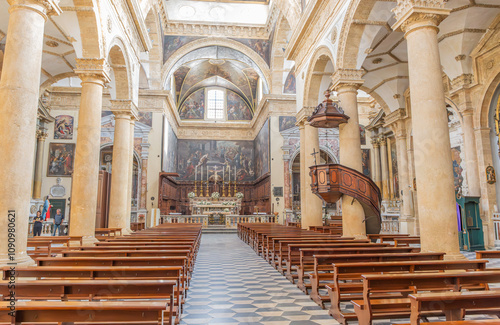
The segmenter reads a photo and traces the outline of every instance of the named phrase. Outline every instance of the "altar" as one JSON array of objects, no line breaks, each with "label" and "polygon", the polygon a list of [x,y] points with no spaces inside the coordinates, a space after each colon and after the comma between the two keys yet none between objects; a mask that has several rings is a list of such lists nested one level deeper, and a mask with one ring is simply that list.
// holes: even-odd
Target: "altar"
[{"label": "altar", "polygon": [[226,217],[239,215],[241,207],[241,198],[233,197],[225,197],[221,198],[215,197],[190,197],[190,204],[191,214],[194,216],[203,216],[208,217],[208,225],[220,226],[226,224]]}]

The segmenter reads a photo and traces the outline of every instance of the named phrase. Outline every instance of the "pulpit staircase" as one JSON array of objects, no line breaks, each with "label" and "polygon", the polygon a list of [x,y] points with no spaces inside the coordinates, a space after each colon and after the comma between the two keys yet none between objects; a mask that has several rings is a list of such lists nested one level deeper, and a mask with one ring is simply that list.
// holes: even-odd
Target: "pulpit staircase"
[{"label": "pulpit staircase", "polygon": [[355,170],[339,164],[326,164],[324,165],[310,166],[310,175],[312,179],[311,186],[312,192],[320,197],[327,202],[332,203],[337,202],[343,195],[347,195],[357,200],[363,208],[365,214],[366,234],[378,234],[381,229],[381,221],[380,206],[381,198],[380,189],[370,178]]},{"label": "pulpit staircase", "polygon": [[[348,195],[359,202],[363,208],[365,214],[366,234],[377,234],[380,232],[382,223],[380,210],[381,204],[381,197],[380,190],[376,184],[368,177],[362,173],[354,169],[338,164],[325,164],[310,166],[310,175],[312,179],[311,186],[312,192],[319,196],[328,203],[335,203],[344,195]],[[316,107],[313,113],[308,119],[309,124],[314,127],[321,128],[332,128],[339,127],[340,124],[348,123],[349,116],[345,115],[343,109],[330,99],[330,93],[328,90],[325,94],[326,99]]]}]

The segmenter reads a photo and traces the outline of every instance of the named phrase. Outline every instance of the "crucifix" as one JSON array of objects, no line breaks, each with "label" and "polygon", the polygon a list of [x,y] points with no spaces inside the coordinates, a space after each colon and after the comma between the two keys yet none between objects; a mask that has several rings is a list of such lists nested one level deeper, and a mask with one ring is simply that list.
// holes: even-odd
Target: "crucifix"
[{"label": "crucifix", "polygon": [[317,160],[316,155],[320,153],[319,150],[317,153],[314,147],[313,151],[314,152],[310,154],[313,156],[314,156],[315,164],[316,166],[317,164]]}]

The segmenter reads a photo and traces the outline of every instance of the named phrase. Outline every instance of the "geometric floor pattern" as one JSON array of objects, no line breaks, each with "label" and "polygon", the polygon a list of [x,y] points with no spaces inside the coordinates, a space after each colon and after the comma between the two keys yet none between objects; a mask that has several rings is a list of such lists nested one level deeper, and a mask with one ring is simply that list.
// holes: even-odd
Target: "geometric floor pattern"
[{"label": "geometric floor pattern", "polygon": [[[327,312],[319,307],[306,295],[290,282],[234,234],[203,234],[200,248],[181,320],[181,325],[208,324],[215,324],[228,325],[235,324],[244,325],[298,325],[321,324],[339,324]],[[375,325],[384,325],[410,322],[407,320],[374,321]],[[475,253],[464,253],[468,259],[475,259]],[[500,267],[500,262],[488,264],[488,267]]]}]

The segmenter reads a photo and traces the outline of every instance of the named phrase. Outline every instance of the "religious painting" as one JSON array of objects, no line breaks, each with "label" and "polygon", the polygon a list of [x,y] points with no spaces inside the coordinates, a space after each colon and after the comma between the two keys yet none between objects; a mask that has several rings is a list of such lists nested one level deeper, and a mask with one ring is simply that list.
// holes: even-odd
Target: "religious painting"
[{"label": "religious painting", "polygon": [[258,178],[265,174],[269,172],[269,165],[270,145],[269,140],[270,142],[269,131],[269,120],[266,121],[259,132],[254,141],[255,151],[255,172],[256,178]]},{"label": "religious painting", "polygon": [[257,92],[259,77],[258,73],[252,68],[248,68],[243,70],[244,73],[247,79],[243,82],[247,82],[250,86],[252,98],[254,99],[254,104],[255,106],[257,96]]},{"label": "religious painting", "polygon": [[250,109],[243,99],[237,94],[233,92],[228,90],[227,93],[227,120],[232,121],[252,120],[252,113]]},{"label": "religious painting", "polygon": [[164,135],[163,144],[162,171],[167,172],[177,172],[177,156],[178,158],[177,147],[178,139],[174,131],[166,117],[164,119]]},{"label": "religious painting", "polygon": [[194,140],[180,139],[178,142],[178,162],[177,169],[182,180],[199,180],[216,179],[213,177],[217,171],[217,179],[242,181],[250,181],[254,179],[254,147],[252,141],[230,141],[208,140]]},{"label": "religious painting", "polygon": [[181,66],[175,71],[173,76],[175,85],[175,86],[176,101],[180,99],[177,97],[179,97],[184,80],[186,76],[189,72],[190,68],[186,66]]},{"label": "religious painting", "polygon": [[296,94],[296,81],[295,72],[295,68],[294,66],[288,74],[285,80],[283,92],[285,94]]},{"label": "religious painting", "polygon": [[296,117],[292,116],[280,116],[279,119],[279,131],[281,132],[291,128],[295,126],[296,122]]},{"label": "religious painting", "polygon": [[391,138],[391,152],[390,150],[391,157],[392,169],[393,179],[392,177],[394,194],[395,198],[399,198],[400,197],[399,178],[399,174],[397,160],[397,155],[396,142],[394,138]]},{"label": "religious painting", "polygon": [[179,115],[181,119],[185,119],[196,120],[204,119],[205,111],[205,89],[203,88],[198,90],[193,93],[183,102],[181,107],[179,111]]},{"label": "religious painting", "polygon": [[254,39],[233,39],[247,46],[257,53],[257,54],[263,58],[268,65],[270,65],[270,49],[271,45],[269,41],[268,40]]},{"label": "religious painting", "polygon": [[360,139],[361,145],[366,145],[366,133],[365,126],[360,124],[359,126],[360,132]]},{"label": "religious painting", "polygon": [[371,166],[370,149],[362,149],[362,170],[364,175],[371,178]]},{"label": "religious painting", "polygon": [[72,116],[68,115],[59,115],[55,117],[54,128],[54,139],[60,139],[71,140],[73,137],[74,119]]},{"label": "religious painting", "polygon": [[454,179],[455,191],[460,193],[464,179],[463,174],[462,161],[461,154],[461,150],[460,146],[456,146],[458,147],[451,148],[452,155],[453,171]]},{"label": "religious painting", "polygon": [[152,125],[152,112],[139,112],[138,115],[138,122],[139,122],[151,127]]},{"label": "religious painting", "polygon": [[166,35],[163,39],[164,50],[163,53],[163,63],[165,63],[172,54],[177,50],[183,46],[191,42],[200,38],[201,37],[186,36]]},{"label": "religious painting", "polygon": [[75,147],[75,143],[49,143],[49,159],[48,163],[47,176],[59,176],[57,177],[71,176],[73,171],[73,167]]}]

